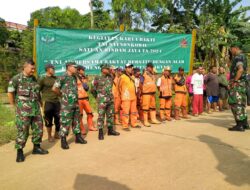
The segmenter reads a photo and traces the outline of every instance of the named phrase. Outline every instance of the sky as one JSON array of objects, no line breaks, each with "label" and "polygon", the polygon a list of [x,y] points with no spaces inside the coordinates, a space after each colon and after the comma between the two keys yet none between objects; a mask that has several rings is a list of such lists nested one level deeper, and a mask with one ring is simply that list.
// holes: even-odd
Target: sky
[{"label": "sky", "polygon": [[[90,10],[89,5],[89,1],[91,0],[0,0],[0,17],[7,21],[13,22],[21,24],[27,25],[27,22],[30,18],[30,14],[35,11],[39,9],[44,8],[51,6],[59,6],[60,8],[64,8],[69,7],[77,9],[81,14],[85,14],[89,12]],[[242,3],[243,6],[250,6],[250,0],[243,0]],[[111,0],[103,0],[105,4],[105,8],[107,9]],[[250,16],[250,11],[248,11],[248,15]]]}]

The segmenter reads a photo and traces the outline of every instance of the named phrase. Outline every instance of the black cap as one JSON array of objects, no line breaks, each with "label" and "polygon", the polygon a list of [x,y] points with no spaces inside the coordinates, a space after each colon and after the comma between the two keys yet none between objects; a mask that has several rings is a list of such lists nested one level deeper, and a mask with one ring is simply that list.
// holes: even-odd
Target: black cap
[{"label": "black cap", "polygon": [[53,68],[54,70],[54,66],[53,65],[49,63],[50,64],[46,64],[45,66],[45,70],[47,70],[49,68]]},{"label": "black cap", "polygon": [[152,67],[153,69],[154,66],[152,62],[148,62],[150,63],[147,63],[146,67]]},{"label": "black cap", "polygon": [[77,70],[85,70],[87,68],[83,67],[85,66],[79,65],[77,66]]},{"label": "black cap", "polygon": [[179,70],[180,71],[184,71],[184,68],[183,67],[179,67],[178,71]]},{"label": "black cap", "polygon": [[68,62],[67,64],[66,62],[66,67],[71,66],[77,67],[76,63],[74,62]]}]

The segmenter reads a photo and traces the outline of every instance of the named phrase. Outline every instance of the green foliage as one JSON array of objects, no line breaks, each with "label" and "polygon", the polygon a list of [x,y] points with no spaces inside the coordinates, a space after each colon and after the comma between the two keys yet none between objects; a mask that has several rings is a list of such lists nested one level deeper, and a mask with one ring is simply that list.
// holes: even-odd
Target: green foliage
[{"label": "green foliage", "polygon": [[[16,134],[15,119],[15,115],[14,110],[5,105],[2,104],[2,102],[0,102],[0,111],[1,109],[0,116],[0,145],[7,143],[16,138]],[[4,95],[6,95],[5,93]],[[6,117],[7,116],[9,117]]]},{"label": "green foliage", "polygon": [[7,40],[9,36],[9,33],[6,27],[5,21],[1,18],[0,19],[0,46],[1,46],[3,47]]},{"label": "green foliage", "polygon": [[31,14],[31,18],[28,24],[29,27],[33,27],[33,21],[34,19],[38,19],[39,21],[39,26],[41,27],[45,27],[64,28],[83,28],[83,16],[75,9],[68,8],[62,9],[61,9],[58,7],[49,7],[47,8],[41,9],[36,11]]}]

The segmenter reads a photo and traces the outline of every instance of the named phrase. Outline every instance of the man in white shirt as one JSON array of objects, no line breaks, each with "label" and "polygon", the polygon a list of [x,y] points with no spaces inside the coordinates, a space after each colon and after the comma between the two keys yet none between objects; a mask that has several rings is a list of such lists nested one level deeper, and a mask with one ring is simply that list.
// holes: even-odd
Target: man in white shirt
[{"label": "man in white shirt", "polygon": [[197,70],[197,71],[192,77],[191,83],[193,87],[193,114],[194,116],[198,116],[198,115],[202,114],[203,110],[203,89],[204,79],[202,73],[202,67],[199,67]]}]

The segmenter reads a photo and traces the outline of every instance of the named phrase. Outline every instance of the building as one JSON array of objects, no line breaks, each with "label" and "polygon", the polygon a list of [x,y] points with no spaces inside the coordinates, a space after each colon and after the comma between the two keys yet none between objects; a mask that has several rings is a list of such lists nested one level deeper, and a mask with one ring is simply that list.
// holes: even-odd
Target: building
[{"label": "building", "polygon": [[22,31],[27,29],[27,26],[25,25],[20,24],[12,22],[7,22],[6,20],[5,24],[6,22],[6,28],[11,31],[14,30],[18,30],[19,32],[23,32]]}]

